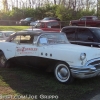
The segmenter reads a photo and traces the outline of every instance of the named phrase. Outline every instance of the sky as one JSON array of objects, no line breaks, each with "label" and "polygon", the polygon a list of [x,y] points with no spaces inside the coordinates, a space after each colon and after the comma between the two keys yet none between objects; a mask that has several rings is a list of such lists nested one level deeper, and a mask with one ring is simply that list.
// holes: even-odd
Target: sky
[{"label": "sky", "polygon": [[[6,0],[8,1],[8,7],[11,8],[12,4],[11,5],[11,1],[13,1],[13,5],[16,6],[17,6],[17,5],[16,1],[22,2],[26,2],[28,5],[28,0]],[[3,9],[2,1],[4,0],[0,0],[0,9]],[[96,2],[98,0],[92,0],[90,1],[95,1]],[[38,0],[35,1],[37,2]],[[54,0],[49,0],[52,1]],[[19,3],[18,5],[20,5]],[[35,6],[35,5],[34,4],[34,6]]]},{"label": "sky", "polygon": [[[11,1],[12,1],[14,6],[18,5],[17,4],[16,2],[17,0],[6,0],[8,1],[8,6],[11,7],[12,5]],[[0,9],[3,9],[2,1],[4,0],[0,0]],[[20,2],[22,2],[20,1],[24,2],[29,0],[18,0]]]}]

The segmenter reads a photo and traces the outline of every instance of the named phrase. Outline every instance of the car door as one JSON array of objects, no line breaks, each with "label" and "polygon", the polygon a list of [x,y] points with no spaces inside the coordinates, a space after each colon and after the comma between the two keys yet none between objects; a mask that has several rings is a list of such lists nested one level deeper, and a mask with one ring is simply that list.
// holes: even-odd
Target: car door
[{"label": "car door", "polygon": [[93,21],[93,17],[87,17],[86,20],[86,26],[95,26],[96,24],[94,20]]},{"label": "car door", "polygon": [[28,35],[19,35],[15,37],[13,41],[13,42],[17,43],[16,48],[15,56],[18,62],[22,62],[24,64],[37,64],[37,61],[36,63],[37,59],[36,57],[38,56],[38,47],[37,46],[33,44],[33,41],[32,36]]},{"label": "car door", "polygon": [[[53,61],[53,60],[49,58],[52,58],[53,55],[52,54],[53,49],[52,45],[48,45],[54,43],[55,42],[55,38],[54,35],[47,34],[49,35],[46,34],[45,36],[45,34],[41,36],[38,41],[39,55],[39,60],[38,58],[39,65],[45,67],[49,67],[51,65],[52,67]],[[56,52],[55,50],[54,52]],[[48,38],[49,38],[49,39],[48,40]]]},{"label": "car door", "polygon": [[97,47],[97,46],[94,35],[92,33],[88,28],[78,28],[77,30],[76,41],[78,45],[90,46],[94,46]]}]

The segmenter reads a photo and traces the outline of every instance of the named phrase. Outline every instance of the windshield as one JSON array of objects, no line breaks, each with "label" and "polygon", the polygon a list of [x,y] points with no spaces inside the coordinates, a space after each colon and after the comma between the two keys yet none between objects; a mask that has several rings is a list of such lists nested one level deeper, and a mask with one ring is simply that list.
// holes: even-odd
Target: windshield
[{"label": "windshield", "polygon": [[25,18],[24,20],[26,21],[30,21],[32,19],[30,18]]},{"label": "windshield", "polygon": [[98,28],[93,28],[95,29],[91,29],[91,30],[96,36],[100,41],[100,29]]},{"label": "windshield", "polygon": [[60,44],[69,44],[69,42],[65,34],[64,33],[62,34],[58,33],[54,34],[51,34],[47,33],[49,34],[42,35],[39,40],[39,44],[45,45],[43,44],[47,45]]},{"label": "windshield", "polygon": [[42,20],[51,20],[49,19],[51,18],[47,17]]}]

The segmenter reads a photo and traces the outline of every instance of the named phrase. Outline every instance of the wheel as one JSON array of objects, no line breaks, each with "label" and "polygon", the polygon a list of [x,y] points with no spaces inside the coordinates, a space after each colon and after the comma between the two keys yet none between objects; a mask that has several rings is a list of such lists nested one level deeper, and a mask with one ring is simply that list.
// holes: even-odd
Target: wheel
[{"label": "wheel", "polygon": [[72,76],[69,68],[68,65],[64,64],[66,63],[60,62],[62,63],[59,63],[55,66],[54,73],[57,80],[62,83],[67,83],[68,84],[72,82],[74,78]]},{"label": "wheel", "polygon": [[0,52],[0,67],[10,67],[11,65],[10,61],[7,61],[6,57],[4,56],[3,52]]},{"label": "wheel", "polygon": [[0,54],[0,67],[5,67],[6,61],[7,61],[3,53],[1,51]]}]

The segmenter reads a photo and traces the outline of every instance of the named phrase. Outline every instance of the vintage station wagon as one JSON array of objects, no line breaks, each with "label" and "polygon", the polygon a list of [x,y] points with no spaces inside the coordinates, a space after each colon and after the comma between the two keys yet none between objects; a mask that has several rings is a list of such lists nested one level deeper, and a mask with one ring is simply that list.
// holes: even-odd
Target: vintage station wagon
[{"label": "vintage station wagon", "polygon": [[8,67],[14,64],[22,63],[22,64],[34,67],[43,67],[50,70],[50,71],[54,71],[55,76],[58,81],[62,83],[68,83],[72,82],[74,78],[87,78],[94,77],[100,75],[100,48],[83,46],[79,45],[70,44],[65,34],[64,33],[54,32],[36,32],[20,31],[22,32],[17,32],[11,35],[6,41],[7,42],[0,42],[0,66],[3,67]]}]

